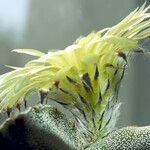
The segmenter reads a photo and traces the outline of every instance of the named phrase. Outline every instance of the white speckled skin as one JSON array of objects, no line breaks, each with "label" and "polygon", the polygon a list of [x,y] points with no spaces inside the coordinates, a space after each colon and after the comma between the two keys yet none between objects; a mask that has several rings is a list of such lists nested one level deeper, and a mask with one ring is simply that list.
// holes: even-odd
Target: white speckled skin
[{"label": "white speckled skin", "polygon": [[0,147],[3,147],[3,150],[80,150],[84,149],[89,150],[150,150],[150,126],[144,127],[127,127],[114,131],[102,140],[92,144],[90,147],[85,148],[81,146],[81,140],[77,131],[76,125],[74,124],[73,120],[69,119],[58,110],[56,108],[49,106],[45,106],[39,105],[34,107],[25,113],[20,114],[20,115],[13,119],[9,119],[1,126],[0,131]]},{"label": "white speckled skin", "polygon": [[98,142],[92,145],[91,147],[87,148],[87,150],[150,150],[150,126],[146,126],[148,127],[127,127],[117,130],[113,132],[101,142]]},{"label": "white speckled skin", "polygon": [[58,110],[56,108],[49,106],[45,106],[39,105],[35,107],[34,107],[25,113],[23,113],[19,115],[15,118],[13,119],[9,119],[1,126],[0,131],[0,147],[4,146],[3,147],[3,150],[11,149],[14,150],[51,150],[51,149],[55,150],[59,150],[76,149],[77,145],[76,128],[72,120],[70,120]]}]

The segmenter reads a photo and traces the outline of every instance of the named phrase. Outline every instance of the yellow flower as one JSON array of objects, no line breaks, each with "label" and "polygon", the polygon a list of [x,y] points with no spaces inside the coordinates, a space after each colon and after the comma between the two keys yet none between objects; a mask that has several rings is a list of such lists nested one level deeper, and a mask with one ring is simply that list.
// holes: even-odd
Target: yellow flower
[{"label": "yellow flower", "polygon": [[[23,68],[14,68],[15,70],[0,76],[0,110],[4,109],[11,108],[18,103],[24,100],[26,101],[31,92],[39,91],[41,94],[41,98],[47,97],[50,100],[54,100],[71,110],[78,124],[78,126],[86,136],[86,139],[90,141],[90,137],[94,135],[96,139],[98,133],[101,138],[110,132],[114,127],[117,115],[117,111],[120,105],[117,101],[118,88],[123,77],[127,63],[127,59],[129,52],[133,52],[140,49],[138,42],[142,39],[148,38],[150,35],[150,13],[148,13],[150,6],[145,8],[145,4],[141,7],[136,9],[132,12],[124,19],[116,25],[110,28],[107,28],[100,31],[91,33],[86,37],[81,37],[72,45],[61,51],[51,51],[46,54],[36,50],[26,49],[12,50],[19,53],[24,53],[36,56],[40,57],[39,58],[28,62]],[[74,112],[78,111],[78,113]]]}]

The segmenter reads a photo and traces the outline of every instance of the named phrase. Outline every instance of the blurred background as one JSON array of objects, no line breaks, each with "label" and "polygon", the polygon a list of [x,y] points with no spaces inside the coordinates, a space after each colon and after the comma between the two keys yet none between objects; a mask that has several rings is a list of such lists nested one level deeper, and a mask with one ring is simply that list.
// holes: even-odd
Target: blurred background
[{"label": "blurred background", "polygon": [[[12,53],[11,54],[11,50],[21,48],[28,48],[39,49],[44,52],[51,49],[63,49],[67,46],[72,44],[80,35],[86,35],[94,30],[99,30],[106,27],[109,27],[117,23],[127,15],[134,9],[139,6],[143,4],[145,0],[76,0],[10,0],[0,0],[0,74],[2,74],[9,71],[11,69],[6,68],[5,65],[22,66],[26,62],[32,58],[28,56]],[[145,125],[150,125],[150,60],[150,56],[146,56],[142,54],[135,54],[131,59],[121,87],[120,94],[119,98],[122,103],[121,112],[119,119],[118,126],[120,127],[130,125],[134,125],[138,126]],[[148,44],[150,41],[144,41],[145,48],[150,50],[150,46]],[[150,0],[146,3],[150,5]]]}]

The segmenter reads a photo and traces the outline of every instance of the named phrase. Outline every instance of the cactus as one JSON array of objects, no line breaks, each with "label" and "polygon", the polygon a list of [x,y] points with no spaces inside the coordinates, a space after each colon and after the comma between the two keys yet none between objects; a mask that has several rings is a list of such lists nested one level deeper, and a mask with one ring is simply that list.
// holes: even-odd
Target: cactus
[{"label": "cactus", "polygon": [[[83,149],[80,141],[79,133],[73,119],[67,118],[64,114],[54,107],[46,105],[37,105],[31,109],[18,115],[18,116],[12,119],[8,119],[0,128],[0,146],[3,147],[3,150],[9,149],[18,150],[48,150],[77,150]],[[127,127],[120,129],[115,130],[106,137],[101,140],[99,140],[84,149],[87,150],[150,150],[150,127],[148,126],[146,127]]]},{"label": "cactus", "polygon": [[[15,70],[0,76],[0,111],[6,110],[9,115],[13,107],[20,108],[21,103],[28,101],[30,95],[35,92],[40,94],[40,98],[42,105],[45,100],[50,101],[55,101],[66,109],[71,113],[72,117],[69,118],[59,110],[51,106],[36,106],[32,109],[14,119],[11,119],[2,126],[0,132],[3,137],[7,132],[9,135],[8,128],[13,124],[17,124],[18,117],[24,120],[24,126],[28,129],[25,133],[28,137],[25,145],[36,146],[36,136],[40,139],[40,134],[35,132],[36,129],[47,132],[50,141],[47,143],[48,149],[74,149],[126,149],[139,149],[135,147],[139,143],[139,147],[149,147],[149,127],[145,128],[125,128],[115,131],[115,126],[119,112],[120,104],[118,101],[118,91],[126,69],[128,58],[130,54],[140,52],[145,53],[145,50],[141,47],[139,43],[142,39],[147,39],[150,35],[150,13],[148,13],[150,6],[145,7],[146,3],[132,12],[124,19],[115,26],[101,30],[97,32],[93,32],[86,37],[81,37],[74,42],[74,44],[61,51],[50,51],[46,54],[37,50],[27,49],[17,49],[12,51],[37,56],[38,58],[30,61],[23,67],[10,67]],[[41,147],[43,141],[42,139],[39,148]],[[134,139],[130,145],[130,139]],[[124,142],[129,140],[129,144]],[[141,137],[145,137],[143,141]]]}]

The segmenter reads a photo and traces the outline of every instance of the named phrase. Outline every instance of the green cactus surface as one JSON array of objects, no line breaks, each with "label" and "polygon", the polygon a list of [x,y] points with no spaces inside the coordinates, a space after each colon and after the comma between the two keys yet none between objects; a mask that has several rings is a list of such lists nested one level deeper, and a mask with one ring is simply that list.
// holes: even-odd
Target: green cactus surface
[{"label": "green cactus surface", "polygon": [[0,146],[3,146],[3,150],[13,149],[14,150],[72,150],[83,150],[81,149],[90,150],[150,150],[150,126],[144,127],[127,127],[120,129],[115,130],[102,140],[98,140],[90,146],[83,148],[79,134],[73,120],[69,118],[57,109],[56,107],[37,105],[31,109],[11,119],[8,119],[0,128]]}]

